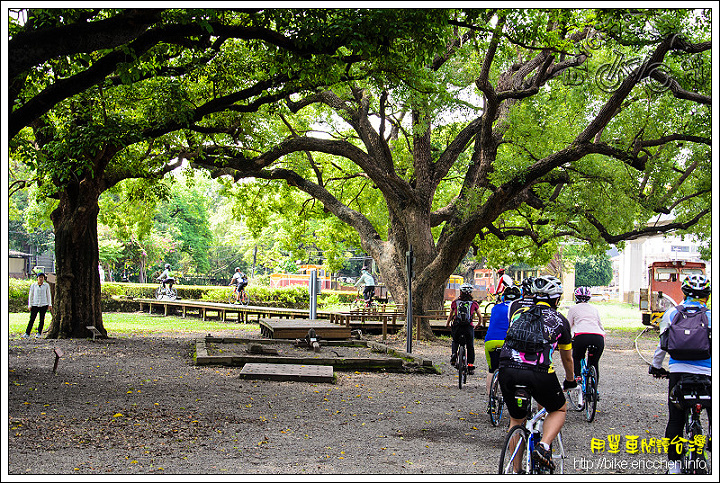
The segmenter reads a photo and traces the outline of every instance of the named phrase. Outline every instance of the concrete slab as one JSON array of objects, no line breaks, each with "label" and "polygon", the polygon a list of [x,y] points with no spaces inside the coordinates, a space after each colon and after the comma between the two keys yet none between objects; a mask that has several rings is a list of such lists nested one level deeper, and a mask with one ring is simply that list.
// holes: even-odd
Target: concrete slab
[{"label": "concrete slab", "polygon": [[257,363],[246,363],[243,367],[240,373],[240,378],[249,379],[256,379],[286,381],[315,382],[333,382],[333,367],[326,365],[309,365],[287,364]]}]

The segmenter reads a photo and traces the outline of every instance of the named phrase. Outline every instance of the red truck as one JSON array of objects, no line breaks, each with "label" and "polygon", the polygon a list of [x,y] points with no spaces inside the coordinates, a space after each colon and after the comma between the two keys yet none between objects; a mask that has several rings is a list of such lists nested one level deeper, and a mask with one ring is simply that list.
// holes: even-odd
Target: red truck
[{"label": "red truck", "polygon": [[674,261],[653,262],[648,268],[648,275],[649,285],[647,289],[641,289],[639,304],[643,324],[657,328],[664,311],[673,306],[681,303],[684,299],[684,295],[681,290],[682,281],[689,275],[698,274],[705,274],[705,262]]}]

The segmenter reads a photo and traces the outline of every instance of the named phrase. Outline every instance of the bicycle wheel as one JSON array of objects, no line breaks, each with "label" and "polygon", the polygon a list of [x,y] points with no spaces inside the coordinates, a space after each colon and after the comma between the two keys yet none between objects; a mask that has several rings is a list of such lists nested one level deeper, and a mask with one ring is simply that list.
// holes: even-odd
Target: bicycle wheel
[{"label": "bicycle wheel", "polygon": [[493,426],[498,426],[502,418],[504,401],[502,395],[502,393],[499,387],[499,371],[495,370],[492,377],[490,388],[489,401],[490,419]]},{"label": "bicycle wheel", "polygon": [[240,292],[240,296],[239,300],[240,304],[246,306],[248,303],[248,297],[247,293],[243,290]]},{"label": "bicycle wheel", "polygon": [[564,447],[562,441],[562,436],[559,432],[551,444],[552,458],[556,468],[550,472],[553,474],[564,474],[564,462],[565,456]]},{"label": "bicycle wheel", "polygon": [[457,362],[458,366],[458,381],[459,389],[462,389],[463,383],[467,382],[466,381],[467,367],[467,358],[465,345],[460,344],[458,348],[458,357]]},{"label": "bicycle wheel", "polygon": [[508,432],[501,452],[498,470],[498,474],[529,474],[528,461],[525,454],[526,453],[528,434],[525,428],[517,424]]},{"label": "bicycle wheel", "polygon": [[707,459],[706,448],[702,448],[702,452],[698,452],[697,449],[692,446],[691,442],[698,440],[703,435],[702,428],[699,421],[692,420],[687,427],[685,438],[689,441],[685,445],[682,464],[683,474],[699,475],[710,474],[710,464]]},{"label": "bicycle wheel", "polygon": [[162,287],[158,287],[155,292],[156,298],[157,300],[161,299],[164,294],[164,288]]},{"label": "bicycle wheel", "polygon": [[596,414],[597,398],[597,373],[594,366],[589,366],[587,373],[584,396],[585,401],[584,402],[585,418],[587,422],[592,422]]}]

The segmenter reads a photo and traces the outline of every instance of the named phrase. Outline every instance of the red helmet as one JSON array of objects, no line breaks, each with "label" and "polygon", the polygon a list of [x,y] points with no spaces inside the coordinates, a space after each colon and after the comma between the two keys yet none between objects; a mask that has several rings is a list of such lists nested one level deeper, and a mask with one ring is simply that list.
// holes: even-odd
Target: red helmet
[{"label": "red helmet", "polygon": [[505,271],[505,269],[503,268],[499,268],[497,271],[497,273],[504,273]]}]

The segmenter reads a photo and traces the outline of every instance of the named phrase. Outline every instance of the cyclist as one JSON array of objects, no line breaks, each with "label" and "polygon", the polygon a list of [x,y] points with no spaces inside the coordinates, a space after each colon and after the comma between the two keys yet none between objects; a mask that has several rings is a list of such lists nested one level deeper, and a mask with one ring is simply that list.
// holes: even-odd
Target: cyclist
[{"label": "cyclist", "polygon": [[[548,413],[544,421],[543,432],[541,442],[535,448],[531,457],[541,465],[554,468],[550,444],[563,427],[566,416],[566,402],[564,391],[577,386],[573,373],[572,344],[570,327],[567,320],[557,309],[563,290],[560,281],[552,276],[541,276],[533,280],[531,288],[536,304],[540,309],[544,332],[545,346],[541,352],[537,354],[517,351],[506,344],[501,349],[499,365],[499,383],[510,416],[510,427],[523,424],[528,415],[528,408],[507,403],[514,400],[516,385],[526,386],[530,394]],[[552,355],[556,347],[559,351],[565,372],[565,379],[561,387],[552,365]],[[518,322],[521,312],[517,312],[513,318],[511,325]]]},{"label": "cyclist", "polygon": [[369,272],[366,266],[361,269],[361,274],[360,278],[356,281],[355,286],[358,287],[364,284],[363,297],[367,306],[370,306],[372,299],[374,295],[375,285],[375,280]]},{"label": "cyclist", "polygon": [[[488,367],[488,372],[486,384],[488,395],[491,387],[493,372],[497,369],[499,360],[499,353],[504,341],[508,328],[510,319],[509,314],[511,304],[515,301],[521,299],[521,290],[516,286],[512,286],[505,289],[502,295],[502,302],[493,306],[490,315],[490,319],[488,323],[488,327],[484,342],[484,349]],[[490,407],[488,407],[488,412],[490,411]]]},{"label": "cyclist", "polygon": [[511,320],[516,312],[521,308],[531,306],[535,304],[534,297],[531,290],[532,283],[535,277],[528,277],[522,280],[521,287],[522,297],[517,299],[512,302],[509,308],[508,318]]},{"label": "cyclist", "polygon": [[162,287],[165,288],[167,283],[169,285],[169,289],[172,290],[173,284],[175,283],[175,279],[170,276],[170,271],[171,265],[166,263],[164,267],[165,269],[156,280],[157,281],[162,282]]},{"label": "cyclist", "polygon": [[576,380],[580,380],[581,361],[585,356],[588,346],[593,346],[597,349],[588,360],[589,364],[595,367],[597,375],[597,381],[599,381],[599,360],[604,349],[605,341],[605,332],[601,322],[598,310],[588,303],[591,297],[590,288],[582,286],[576,289],[574,293],[576,304],[570,307],[567,317],[573,335],[572,348],[573,352],[574,370]]},{"label": "cyclist", "polygon": [[[685,375],[694,374],[706,376],[709,385],[711,380],[711,358],[696,360],[679,360],[669,357],[669,374],[661,367],[666,354],[659,345],[655,351],[652,364],[648,372],[658,378],[668,374],[669,383],[668,390],[668,399],[669,417],[664,436],[672,442],[676,438],[682,438],[684,423],[684,411],[673,404],[670,399],[671,393],[674,387]],[[707,308],[707,304],[711,291],[710,281],[703,275],[690,275],[683,280],[681,288],[685,298],[681,305],[688,308]],[[668,449],[668,474],[681,474],[681,456],[678,452],[676,444],[669,444]],[[660,322],[660,333],[665,332],[671,325],[678,311],[679,306],[669,309],[664,313]],[[708,329],[711,322],[711,311],[707,310]],[[711,414],[711,410],[708,406],[708,418]]]},{"label": "cyclist", "polygon": [[474,371],[475,352],[474,347],[474,329],[473,318],[476,314],[480,320],[479,309],[479,303],[472,298],[473,285],[465,283],[460,286],[460,293],[458,298],[452,301],[449,314],[446,323],[446,327],[451,327],[452,342],[451,347],[451,365],[455,365],[457,358],[458,342],[461,334],[464,334],[467,347],[468,367],[468,373],[473,375]]},{"label": "cyclist", "polygon": [[240,296],[240,292],[248,285],[248,280],[246,275],[241,271],[240,267],[235,267],[235,272],[233,275],[229,284],[231,286],[236,286],[234,293],[236,300],[238,300]]},{"label": "cyclist", "polygon": [[505,273],[505,268],[500,268],[496,271],[499,278],[498,284],[495,290],[495,295],[498,300],[502,293],[507,287],[512,286],[514,282],[510,276]]}]

